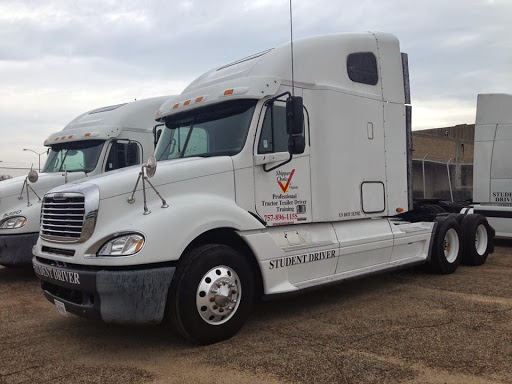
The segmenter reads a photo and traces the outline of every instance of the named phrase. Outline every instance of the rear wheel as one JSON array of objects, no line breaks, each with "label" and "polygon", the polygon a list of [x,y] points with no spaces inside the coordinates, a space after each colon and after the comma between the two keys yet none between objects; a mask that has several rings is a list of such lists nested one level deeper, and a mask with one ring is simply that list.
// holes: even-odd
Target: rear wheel
[{"label": "rear wheel", "polygon": [[447,217],[447,218],[439,222],[434,238],[430,263],[429,265],[431,270],[436,273],[444,274],[454,273],[460,263],[462,254],[461,249],[461,244],[460,227],[456,220],[452,217]]},{"label": "rear wheel", "polygon": [[484,216],[476,214],[471,215],[466,215],[462,222],[462,228],[463,254],[462,263],[474,266],[482,265],[486,260],[490,251],[494,235],[494,232],[489,225],[487,220]]},{"label": "rear wheel", "polygon": [[240,329],[247,318],[252,304],[254,292],[254,279],[248,262],[243,255],[234,249],[225,245],[212,244],[201,246],[192,250],[185,255],[183,263],[179,266],[169,294],[168,305],[168,313],[177,330],[185,337],[201,344],[210,344],[230,338]]}]

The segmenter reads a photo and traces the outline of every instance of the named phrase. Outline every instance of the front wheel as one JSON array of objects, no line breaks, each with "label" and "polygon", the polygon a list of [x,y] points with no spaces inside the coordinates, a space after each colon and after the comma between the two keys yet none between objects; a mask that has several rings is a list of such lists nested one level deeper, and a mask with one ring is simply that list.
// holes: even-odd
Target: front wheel
[{"label": "front wheel", "polygon": [[179,266],[169,294],[168,305],[168,313],[177,330],[185,337],[200,344],[208,344],[217,342],[230,338],[241,328],[248,316],[252,304],[254,292],[254,281],[249,262],[237,250],[224,245],[210,244],[197,247],[184,255],[183,263]]}]

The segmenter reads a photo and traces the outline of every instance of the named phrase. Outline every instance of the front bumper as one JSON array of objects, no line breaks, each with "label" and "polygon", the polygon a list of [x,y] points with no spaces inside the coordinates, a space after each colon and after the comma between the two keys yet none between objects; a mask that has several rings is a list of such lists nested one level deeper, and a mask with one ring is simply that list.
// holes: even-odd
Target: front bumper
[{"label": "front bumper", "polygon": [[30,265],[33,256],[32,253],[32,248],[36,243],[39,235],[38,231],[34,233],[7,235],[0,235],[0,265],[9,266],[19,266]]},{"label": "front bumper", "polygon": [[41,258],[35,256],[32,261],[35,273],[41,281],[41,286],[46,298],[53,303],[57,300],[64,303],[66,311],[82,317],[99,319],[111,323],[133,323],[138,324],[159,323],[163,320],[169,289],[175,268],[171,266],[153,267],[147,265],[128,269],[115,269],[64,264]]}]

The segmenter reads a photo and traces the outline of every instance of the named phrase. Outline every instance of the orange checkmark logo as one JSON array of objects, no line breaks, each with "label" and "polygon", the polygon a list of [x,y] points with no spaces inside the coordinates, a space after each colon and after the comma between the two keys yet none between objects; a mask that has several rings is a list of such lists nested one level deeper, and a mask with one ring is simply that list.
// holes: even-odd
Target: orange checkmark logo
[{"label": "orange checkmark logo", "polygon": [[291,172],[289,177],[286,183],[284,184],[280,181],[278,180],[277,182],[279,185],[283,193],[287,193],[290,185],[290,183],[295,172],[295,170],[294,168]]}]

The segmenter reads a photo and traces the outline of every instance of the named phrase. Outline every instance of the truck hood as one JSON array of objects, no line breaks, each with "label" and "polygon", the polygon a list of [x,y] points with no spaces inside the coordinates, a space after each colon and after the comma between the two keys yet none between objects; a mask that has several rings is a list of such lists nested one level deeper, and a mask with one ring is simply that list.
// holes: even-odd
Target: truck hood
[{"label": "truck hood", "polygon": [[[35,190],[38,195],[42,198],[45,193],[49,191],[49,190],[65,183],[65,178],[64,173],[59,172],[57,173],[40,173],[36,183],[28,183]],[[13,196],[19,196],[20,194],[25,180],[25,175],[0,182],[0,199],[2,199]],[[68,172],[68,176],[67,178],[68,182],[86,177],[84,172]],[[30,191],[31,197],[35,198],[32,191]],[[26,191],[24,191],[24,196],[26,196]]]},{"label": "truck hood", "polygon": [[[197,157],[164,161],[158,162],[156,173],[149,181],[158,189],[159,186],[176,183],[182,181],[197,178],[204,176],[233,171],[233,163],[230,157],[226,156],[216,157],[203,158]],[[84,183],[97,185],[100,190],[100,200],[102,200],[125,194],[131,194],[135,186],[141,166],[135,166],[92,177],[56,188],[50,191],[51,193],[60,192],[72,192],[75,186],[79,186]],[[138,182],[137,191],[142,190],[142,181]],[[146,188],[151,188],[148,184]]]}]

